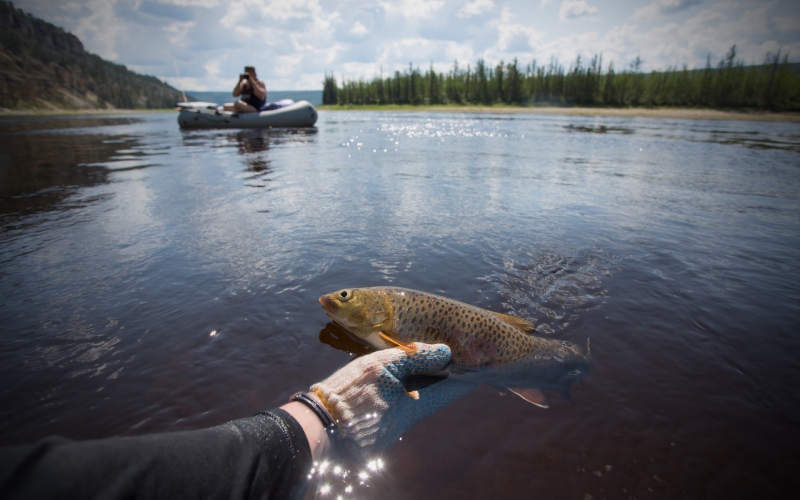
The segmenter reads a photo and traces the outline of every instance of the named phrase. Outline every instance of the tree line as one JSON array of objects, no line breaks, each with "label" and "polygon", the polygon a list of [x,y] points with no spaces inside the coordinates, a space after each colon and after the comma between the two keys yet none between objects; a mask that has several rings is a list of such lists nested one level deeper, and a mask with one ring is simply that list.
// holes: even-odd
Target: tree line
[{"label": "tree line", "polygon": [[638,106],[741,108],[776,110],[800,110],[800,76],[795,73],[788,61],[788,54],[768,53],[763,64],[747,66],[736,58],[736,45],[713,67],[709,54],[704,70],[672,67],[664,71],[641,72],[642,60],[638,57],[625,69],[617,72],[612,61],[604,71],[601,54],[585,62],[580,56],[567,68],[553,58],[546,64],[537,64],[536,60],[522,68],[516,58],[508,64],[502,61],[492,68],[481,59],[474,65],[460,66],[457,60],[448,72],[435,72],[432,63],[426,72],[410,64],[406,70],[377,76],[371,80],[342,78],[340,85],[333,74],[326,74],[323,85],[323,104],[340,105],[375,105],[398,104],[412,105],[461,104],[485,105]]}]

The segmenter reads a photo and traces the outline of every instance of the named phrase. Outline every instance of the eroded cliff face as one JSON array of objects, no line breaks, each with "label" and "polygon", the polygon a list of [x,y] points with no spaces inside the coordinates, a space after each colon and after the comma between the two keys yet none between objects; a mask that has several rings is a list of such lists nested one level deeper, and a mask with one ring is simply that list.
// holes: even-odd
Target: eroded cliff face
[{"label": "eroded cliff face", "polygon": [[180,92],[154,77],[136,74],[125,67],[103,60],[98,56],[85,51],[82,43],[77,37],[51,24],[16,9],[13,4],[0,0],[0,107],[10,109],[57,109],[172,108],[181,98]]}]

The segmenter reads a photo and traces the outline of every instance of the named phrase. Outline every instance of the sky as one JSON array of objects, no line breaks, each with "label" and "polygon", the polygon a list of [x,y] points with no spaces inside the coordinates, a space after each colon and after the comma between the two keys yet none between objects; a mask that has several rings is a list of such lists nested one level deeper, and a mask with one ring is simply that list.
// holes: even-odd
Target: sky
[{"label": "sky", "polygon": [[13,5],[79,36],[87,50],[142,74],[154,75],[181,90],[214,91],[233,89],[244,65],[254,65],[271,90],[319,90],[326,73],[333,73],[339,79],[370,79],[380,73],[407,69],[410,62],[425,70],[432,64],[437,71],[449,71],[456,60],[462,68],[482,58],[491,65],[517,58],[522,68],[536,60],[539,65],[555,58],[567,67],[579,56],[586,60],[601,53],[604,71],[612,60],[617,70],[626,68],[639,55],[644,72],[673,66],[704,67],[709,53],[715,65],[735,43],[738,57],[747,63],[762,63],[767,52],[789,53],[791,62],[800,62],[800,1],[630,0],[393,0],[334,1],[314,0],[16,0]]}]

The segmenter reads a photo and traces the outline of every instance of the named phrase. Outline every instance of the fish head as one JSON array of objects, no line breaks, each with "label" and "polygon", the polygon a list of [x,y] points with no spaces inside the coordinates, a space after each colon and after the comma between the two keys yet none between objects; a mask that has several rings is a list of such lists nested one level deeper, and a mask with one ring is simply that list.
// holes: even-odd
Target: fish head
[{"label": "fish head", "polygon": [[391,330],[391,306],[384,294],[368,288],[360,288],[356,289],[343,289],[320,297],[319,301],[325,313],[335,322],[353,334],[363,339],[368,340],[383,329]]}]

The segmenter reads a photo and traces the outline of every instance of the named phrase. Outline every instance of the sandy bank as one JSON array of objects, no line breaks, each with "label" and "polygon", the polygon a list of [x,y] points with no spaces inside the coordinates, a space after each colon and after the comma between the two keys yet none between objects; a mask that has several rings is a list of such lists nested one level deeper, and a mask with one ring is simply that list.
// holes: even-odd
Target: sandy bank
[{"label": "sandy bank", "polygon": [[[495,114],[537,114],[636,117],[649,117],[679,119],[777,121],[800,122],[800,112],[733,111],[706,109],[674,108],[605,108],[583,107],[525,107],[503,106],[451,106],[447,105],[429,106],[396,105],[376,106],[334,106],[322,105],[317,108],[321,111],[379,111],[472,113]],[[59,109],[15,110],[0,108],[0,116],[61,116],[166,113],[176,112],[176,109],[86,109],[77,110]]]},{"label": "sandy bank", "polygon": [[400,105],[374,106],[328,106],[324,105],[317,108],[324,111],[394,111],[417,112],[485,113],[504,114],[546,114],[596,116],[647,117],[682,119],[746,120],[763,121],[789,121],[800,122],[800,113],[782,112],[767,112],[757,111],[749,112],[706,109],[670,108],[598,108],[576,107],[521,107],[499,106],[422,106]]}]

